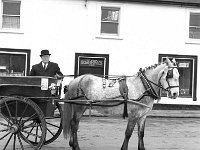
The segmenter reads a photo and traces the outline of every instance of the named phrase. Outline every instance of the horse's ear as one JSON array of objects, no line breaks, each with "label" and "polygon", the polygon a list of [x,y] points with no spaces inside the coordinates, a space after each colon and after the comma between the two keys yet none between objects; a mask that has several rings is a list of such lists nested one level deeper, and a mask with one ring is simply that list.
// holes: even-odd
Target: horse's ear
[{"label": "horse's ear", "polygon": [[172,60],[173,63],[176,63],[176,61],[174,57]]},{"label": "horse's ear", "polygon": [[177,66],[177,63],[174,57],[172,60],[172,63],[175,65],[173,66]]},{"label": "horse's ear", "polygon": [[167,65],[167,66],[171,67],[175,66],[173,65],[177,63],[174,62],[176,62],[174,58],[173,57],[174,61],[173,63],[173,59],[171,62],[170,60],[167,56],[165,62]]},{"label": "horse's ear", "polygon": [[165,62],[168,66],[170,64],[171,62],[167,56]]}]

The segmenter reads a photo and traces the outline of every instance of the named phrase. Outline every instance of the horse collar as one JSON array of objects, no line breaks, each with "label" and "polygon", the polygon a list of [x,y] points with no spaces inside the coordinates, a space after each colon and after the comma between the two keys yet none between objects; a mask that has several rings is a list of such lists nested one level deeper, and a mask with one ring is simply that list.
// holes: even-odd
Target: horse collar
[{"label": "horse collar", "polygon": [[160,98],[160,96],[158,96],[158,95],[155,91],[151,84],[152,83],[158,86],[159,88],[160,86],[156,84],[151,81],[150,82],[144,73],[143,73],[142,69],[140,69],[139,76],[146,90],[143,95],[145,95],[145,93],[146,93],[154,99],[155,99],[155,100]]}]

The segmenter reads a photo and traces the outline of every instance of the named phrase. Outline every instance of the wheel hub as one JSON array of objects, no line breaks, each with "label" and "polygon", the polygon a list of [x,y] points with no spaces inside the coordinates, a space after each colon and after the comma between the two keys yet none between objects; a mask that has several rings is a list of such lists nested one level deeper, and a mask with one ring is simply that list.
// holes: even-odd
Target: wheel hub
[{"label": "wheel hub", "polygon": [[19,131],[19,126],[17,124],[13,124],[10,128],[11,129],[9,129],[11,133],[15,133]]}]

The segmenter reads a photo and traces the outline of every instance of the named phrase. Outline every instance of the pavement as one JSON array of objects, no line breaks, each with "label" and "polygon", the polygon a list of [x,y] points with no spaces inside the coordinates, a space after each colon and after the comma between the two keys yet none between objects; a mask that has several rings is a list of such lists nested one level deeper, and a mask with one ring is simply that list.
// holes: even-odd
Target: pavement
[{"label": "pavement", "polygon": [[[153,117],[170,118],[200,118],[200,105],[192,105],[174,104],[154,104],[153,109],[148,113],[148,117]],[[96,117],[111,117],[104,114],[106,113],[103,114],[94,109],[91,109],[91,116]],[[84,114],[84,116],[90,116],[90,111],[88,108]],[[119,112],[123,113],[123,109],[119,111]],[[111,109],[113,109],[112,107]]]},{"label": "pavement", "polygon": [[[200,150],[200,126],[199,128],[200,118],[147,118],[145,132],[144,142],[146,150]],[[102,117],[93,117],[89,118],[85,117],[81,120],[79,129],[78,134],[79,143],[81,150],[119,150],[123,142],[125,130],[127,123],[127,119],[118,118]],[[68,141],[65,140],[61,134],[58,139],[52,143],[43,147],[41,150],[72,150],[68,145]],[[137,126],[133,133],[129,143],[129,150],[136,150],[138,141],[137,136]]]},{"label": "pavement", "polygon": [[153,110],[149,113],[148,117],[159,117],[174,118],[200,118],[200,110]]},{"label": "pavement", "polygon": [[[199,128],[200,120],[199,115],[200,111],[185,111],[157,110],[153,110],[149,114],[149,116],[146,121],[145,133],[145,137],[144,139],[146,150],[200,150],[200,126]],[[108,117],[101,117],[83,117],[80,122],[78,133],[78,137],[81,150],[119,150],[123,142],[125,130],[127,125],[128,118],[124,119],[121,117],[116,118]],[[58,139],[47,145],[43,146],[41,150],[72,150],[68,144],[69,141],[64,139],[62,133],[58,138]],[[129,145],[129,149],[136,150],[137,148],[137,127],[136,127],[130,140]],[[34,150],[29,147],[27,143],[24,142],[25,150]],[[6,140],[0,140],[0,146],[5,145]],[[9,145],[8,150],[13,149],[12,145]],[[19,143],[18,143],[15,150],[19,150]],[[92,113],[98,113],[93,111]],[[155,117],[159,115],[161,117]]]},{"label": "pavement", "polygon": [[[200,110],[152,110],[148,113],[148,117],[153,117],[168,118],[200,118]],[[98,117],[108,117],[105,115],[100,113],[95,110],[92,109],[91,112],[91,116]],[[89,110],[86,110],[86,113],[85,111],[84,116],[89,116],[90,114]]]}]

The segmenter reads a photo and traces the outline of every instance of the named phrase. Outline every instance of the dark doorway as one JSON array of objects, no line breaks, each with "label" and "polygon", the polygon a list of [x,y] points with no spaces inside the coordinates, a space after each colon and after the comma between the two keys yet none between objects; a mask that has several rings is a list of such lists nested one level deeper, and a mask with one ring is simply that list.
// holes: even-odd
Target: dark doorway
[{"label": "dark doorway", "polygon": [[103,75],[108,75],[109,57],[109,55],[107,54],[100,54],[82,53],[76,53],[75,56],[75,76],[79,76],[85,74]]}]

